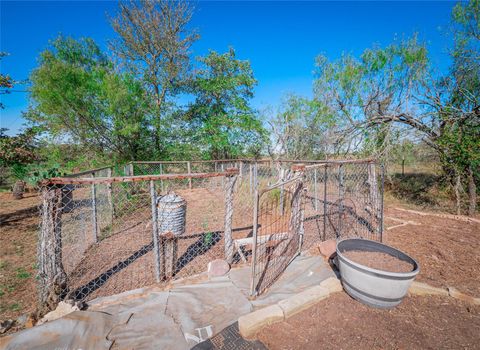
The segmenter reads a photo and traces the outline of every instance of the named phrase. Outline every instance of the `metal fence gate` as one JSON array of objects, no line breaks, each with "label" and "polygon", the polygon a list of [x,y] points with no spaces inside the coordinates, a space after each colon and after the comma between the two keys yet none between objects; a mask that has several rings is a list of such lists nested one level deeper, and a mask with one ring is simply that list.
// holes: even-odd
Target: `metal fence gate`
[{"label": "metal fence gate", "polygon": [[304,194],[303,175],[298,173],[292,179],[284,180],[263,190],[255,192],[253,234],[251,296],[256,296],[262,293],[274,283],[290,263],[300,252],[302,240]]}]

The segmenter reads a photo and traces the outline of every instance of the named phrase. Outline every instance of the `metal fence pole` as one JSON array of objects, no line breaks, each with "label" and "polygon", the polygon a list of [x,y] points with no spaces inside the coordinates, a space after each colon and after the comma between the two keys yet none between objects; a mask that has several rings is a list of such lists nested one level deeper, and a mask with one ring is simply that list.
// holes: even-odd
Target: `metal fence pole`
[{"label": "metal fence pole", "polygon": [[314,207],[315,211],[318,211],[318,207],[317,188],[317,168],[314,168]]},{"label": "metal fence pole", "polygon": [[[161,162],[159,165],[159,174],[162,175],[163,173],[163,168]],[[164,193],[164,189],[163,180],[160,180],[161,189],[161,193]]]},{"label": "metal fence pole", "polygon": [[[113,221],[115,216],[115,211],[114,204],[112,196],[112,192],[113,186],[112,182],[109,182],[107,185],[107,198],[110,211],[110,225],[113,225]],[[112,168],[108,168],[107,171],[107,177],[111,178],[112,176]]]},{"label": "metal fence pole", "polygon": [[343,225],[344,197],[344,175],[343,164],[339,164],[338,177],[339,177],[338,182],[339,180],[339,220],[338,225],[337,238],[342,236],[343,230]]},{"label": "metal fence pole", "polygon": [[252,255],[251,272],[251,276],[250,297],[256,297],[256,292],[255,279],[256,275],[257,253],[257,246],[258,224],[258,220],[259,198],[259,193],[257,188],[255,188],[254,195],[253,218],[253,234]]},{"label": "metal fence pole", "polygon": [[253,182],[252,163],[249,163],[249,184],[250,194],[252,194],[253,190]]},{"label": "metal fence pole", "polygon": [[380,232],[380,242],[383,242],[384,222],[384,183],[385,169],[383,164],[381,164],[381,179],[380,198],[380,228],[379,226]]},{"label": "metal fence pole", "polygon": [[327,211],[327,190],[328,170],[328,165],[325,165],[324,170],[324,187],[323,206],[323,232],[324,238],[323,237],[324,241],[326,237]]},{"label": "metal fence pole", "polygon": [[253,176],[253,180],[254,188],[257,189],[258,187],[258,163],[256,162],[254,163]]},{"label": "metal fence pole", "polygon": [[[187,171],[190,176],[191,173],[191,163],[189,160],[187,163]],[[192,189],[192,179],[193,178],[189,177],[189,189]]]},{"label": "metal fence pole", "polygon": [[[97,213],[96,192],[96,185],[92,183],[91,187],[92,205],[92,223],[94,242],[96,243],[98,240],[98,232],[97,217]],[[94,178],[96,173],[92,173],[92,178]]]},{"label": "metal fence pole", "polygon": [[[285,194],[284,185],[282,184],[280,188],[280,215],[283,216],[284,214],[284,208]],[[279,177],[279,182],[283,183],[285,179],[285,174],[284,176],[285,170],[282,168],[280,168]]]},{"label": "metal fence pole", "polygon": [[155,263],[155,273],[156,281],[160,283],[160,259],[158,239],[158,229],[157,214],[156,197],[155,184],[153,180],[151,180],[150,183],[151,206],[151,210],[152,230],[154,255]]}]

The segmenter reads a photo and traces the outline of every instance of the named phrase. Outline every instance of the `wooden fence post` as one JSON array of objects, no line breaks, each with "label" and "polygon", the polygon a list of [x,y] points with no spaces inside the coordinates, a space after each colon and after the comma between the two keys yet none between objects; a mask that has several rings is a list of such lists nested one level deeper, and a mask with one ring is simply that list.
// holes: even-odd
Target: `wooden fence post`
[{"label": "wooden fence post", "polygon": [[153,180],[151,180],[150,183],[151,207],[152,232],[153,241],[154,245],[153,250],[154,248],[155,270],[155,274],[157,282],[161,282],[160,267],[160,262],[158,229],[158,219],[157,210],[155,185]]},{"label": "wooden fence post", "polygon": [[67,277],[63,266],[62,257],[62,190],[60,186],[54,185],[46,185],[41,188],[42,204],[42,221],[38,246],[38,271],[40,290],[39,297],[41,314],[54,309],[60,300],[62,295],[64,295],[68,292]]},{"label": "wooden fence post", "polygon": [[169,280],[174,276],[176,272],[176,268],[178,257],[178,239],[173,233],[169,232],[159,233],[159,250],[160,272],[160,279],[164,281]]},{"label": "wooden fence post", "polygon": [[228,263],[231,264],[233,260],[233,252],[234,254],[232,235],[232,227],[234,207],[234,189],[238,174],[238,170],[235,168],[228,168],[226,171],[230,173],[226,176],[225,197],[225,209],[224,232],[224,240],[225,258]]},{"label": "wooden fence post", "polygon": [[302,197],[304,193],[303,191],[304,185],[304,181],[303,177],[305,173],[305,164],[300,164],[292,166],[292,171],[295,177],[301,177],[296,182],[293,189],[292,196],[292,204],[291,213],[290,228],[293,232],[291,233],[299,235],[299,244],[298,251],[300,253],[303,242],[304,227],[303,224],[303,212]]}]

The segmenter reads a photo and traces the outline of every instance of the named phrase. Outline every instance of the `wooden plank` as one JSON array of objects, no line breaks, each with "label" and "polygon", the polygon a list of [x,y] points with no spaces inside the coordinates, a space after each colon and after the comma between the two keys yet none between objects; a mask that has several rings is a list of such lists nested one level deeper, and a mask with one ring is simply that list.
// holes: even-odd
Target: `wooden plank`
[{"label": "wooden plank", "polygon": [[131,176],[115,177],[100,177],[92,179],[93,178],[55,178],[47,179],[41,182],[41,185],[66,184],[104,184],[108,183],[131,182],[138,182],[154,180],[166,180],[204,178],[223,177],[230,175],[238,174],[238,169],[228,170],[223,172],[207,173],[178,174],[150,175]]}]

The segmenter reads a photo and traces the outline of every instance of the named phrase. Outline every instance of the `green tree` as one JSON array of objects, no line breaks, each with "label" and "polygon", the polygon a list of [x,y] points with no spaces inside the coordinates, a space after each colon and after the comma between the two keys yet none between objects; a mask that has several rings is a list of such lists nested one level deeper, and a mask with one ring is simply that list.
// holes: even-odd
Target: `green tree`
[{"label": "green tree", "polygon": [[3,128],[0,131],[0,167],[10,168],[12,174],[16,181],[13,190],[13,199],[22,199],[28,174],[28,165],[39,160],[37,153],[38,146],[37,141],[38,130],[34,128],[28,128],[22,132],[15,136],[9,136],[4,133],[8,130]]},{"label": "green tree", "polygon": [[328,107],[317,100],[313,100],[293,95],[288,95],[284,100],[280,109],[268,120],[272,137],[269,147],[269,152],[272,157],[283,157],[291,159],[313,159],[326,158],[329,154],[336,153],[339,146],[335,137],[335,133],[337,130],[337,124],[336,115],[329,110]]},{"label": "green tree", "polygon": [[33,107],[26,115],[27,119],[42,126],[54,136],[68,137],[74,142],[89,147],[101,154],[112,154],[115,158],[123,160],[138,159],[148,149],[147,142],[149,138],[149,103],[142,85],[129,74],[117,73],[109,59],[91,39],[75,40],[71,38],[60,37],[53,41],[51,47],[41,53],[39,66],[31,74],[31,96],[33,100]]},{"label": "green tree", "polygon": [[193,13],[192,3],[186,1],[143,0],[123,2],[119,3],[119,15],[111,20],[112,27],[119,36],[112,44],[112,48],[124,66],[137,77],[141,78],[154,103],[155,109],[151,123],[154,129],[153,136],[157,158],[166,157],[167,137],[171,133],[172,115],[173,99],[183,88],[189,77],[190,69],[190,61],[189,50],[199,36],[194,30],[190,30],[188,26]]},{"label": "green tree", "polygon": [[[4,73],[0,73],[0,95],[2,94],[6,94],[10,93],[10,89],[12,89],[14,85],[14,81],[13,80],[9,75]],[[4,58],[2,57],[8,56],[8,53],[4,52],[0,52],[0,61]],[[6,107],[0,101],[0,109],[4,109]]]},{"label": "green tree", "polygon": [[249,152],[258,154],[263,145],[264,139],[264,131],[262,123],[256,112],[249,104],[250,100],[253,96],[253,90],[257,82],[255,78],[249,62],[237,59],[233,48],[223,55],[211,50],[205,57],[198,58],[203,67],[197,73],[190,86],[192,92],[196,97],[194,102],[190,104],[186,117],[190,130],[190,142],[196,145],[205,154],[212,159],[233,158]]}]

